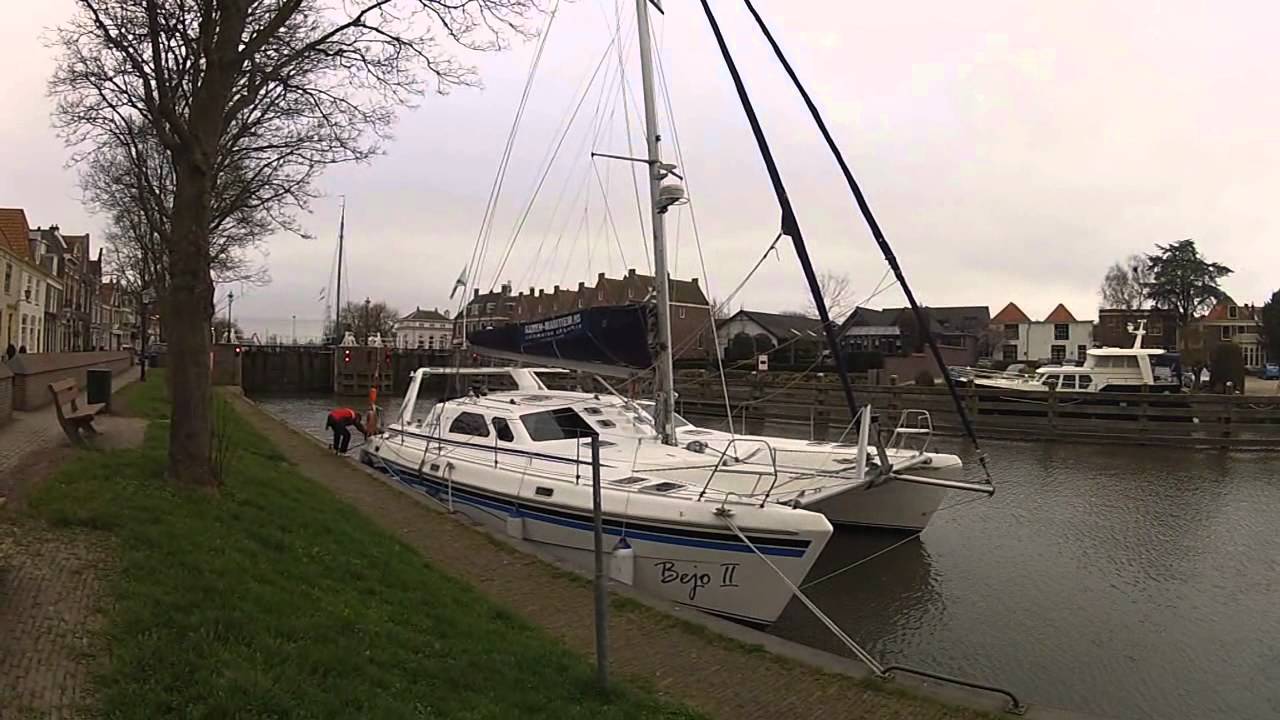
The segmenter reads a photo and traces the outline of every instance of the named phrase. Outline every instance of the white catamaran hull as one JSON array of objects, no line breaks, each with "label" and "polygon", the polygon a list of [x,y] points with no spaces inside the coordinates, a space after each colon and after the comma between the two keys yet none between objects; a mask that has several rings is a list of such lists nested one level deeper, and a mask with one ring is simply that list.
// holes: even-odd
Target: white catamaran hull
[{"label": "white catamaran hull", "polygon": [[[605,517],[606,549],[612,556],[623,536],[634,552],[632,585],[652,595],[704,611],[756,625],[772,624],[793,596],[790,589],[764,560],[737,536],[725,520],[714,513],[719,503],[678,501],[611,489],[606,481],[602,494]],[[585,568],[593,567],[594,545],[589,464],[581,467],[582,483],[535,479],[540,464],[551,460],[519,458],[493,452],[491,448],[443,448],[414,434],[396,434],[393,429],[373,442],[369,451],[376,463],[402,484],[424,493],[489,528],[534,543],[555,556]],[[732,517],[752,544],[794,584],[800,585],[833,531],[820,515],[778,506],[734,505]],[[801,514],[810,516],[809,528],[787,530]]]}]

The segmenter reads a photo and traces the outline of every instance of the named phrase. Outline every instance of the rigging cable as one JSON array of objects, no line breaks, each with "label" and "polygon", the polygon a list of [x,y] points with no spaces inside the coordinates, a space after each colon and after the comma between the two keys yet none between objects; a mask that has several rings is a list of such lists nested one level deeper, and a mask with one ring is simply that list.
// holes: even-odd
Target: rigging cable
[{"label": "rigging cable", "polygon": [[831,319],[811,260],[795,215],[775,161],[744,84],[715,17],[707,0],[700,0],[723,59],[732,78],[737,94],[750,125],[762,159],[765,164],[782,213],[781,232],[790,237],[803,270],[831,352],[834,359],[845,399],[851,414],[857,414],[858,407],[844,357],[840,350],[836,333],[836,325]]},{"label": "rigging cable", "polygon": [[[464,284],[459,313],[464,316],[470,290],[474,286],[478,286],[479,268],[487,251],[488,240],[492,231],[493,219],[505,179],[515,141],[525,112],[530,94],[545,47],[558,11],[559,2],[553,7],[532,59],[523,89],[489,194],[471,257],[466,267],[469,268]],[[465,336],[466,329],[464,325],[463,331]]]},{"label": "rigging cable", "polygon": [[869,206],[864,195],[827,127],[819,111],[768,28],[750,0],[743,0],[804,102],[841,170],[863,217],[912,310],[917,326],[922,329],[934,360],[939,367],[966,434],[974,449],[990,485],[991,479],[986,457],[980,448],[977,436],[960,396],[954,379],[949,373],[933,333],[929,331],[926,317],[909,286],[897,259]]},{"label": "rigging cable", "polygon": [[540,177],[509,241],[501,262],[490,285],[490,289],[496,287],[518,237],[546,180],[563,144],[597,77],[609,52],[617,41],[616,36],[609,44],[604,55],[594,69],[582,94],[575,105],[556,143],[552,149]]}]

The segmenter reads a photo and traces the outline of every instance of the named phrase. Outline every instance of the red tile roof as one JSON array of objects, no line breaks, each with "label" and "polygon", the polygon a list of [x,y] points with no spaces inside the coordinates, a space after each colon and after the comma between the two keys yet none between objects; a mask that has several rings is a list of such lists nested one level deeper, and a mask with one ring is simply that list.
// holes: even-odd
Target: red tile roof
[{"label": "red tile roof", "polygon": [[[1260,308],[1253,306],[1237,305],[1234,300],[1227,296],[1215,304],[1208,312],[1203,319],[1207,321],[1250,320],[1260,320]],[[1236,318],[1230,318],[1229,313],[1229,307],[1238,307]]]},{"label": "red tile roof", "polygon": [[30,228],[24,210],[20,208],[0,208],[0,239],[10,251],[25,259],[31,259],[28,239]]},{"label": "red tile roof", "polygon": [[1010,302],[990,320],[994,323],[1010,323],[1031,322],[1030,318],[1014,303]]},{"label": "red tile roof", "polygon": [[1044,320],[1044,322],[1063,323],[1077,322],[1077,320],[1067,308],[1060,302]]}]

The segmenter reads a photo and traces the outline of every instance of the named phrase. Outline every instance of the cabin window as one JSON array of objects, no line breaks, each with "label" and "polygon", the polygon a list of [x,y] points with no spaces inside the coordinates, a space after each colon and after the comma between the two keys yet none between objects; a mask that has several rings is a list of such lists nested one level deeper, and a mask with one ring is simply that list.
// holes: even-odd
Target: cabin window
[{"label": "cabin window", "polygon": [[1078,390],[1088,390],[1092,383],[1092,379],[1091,375],[1079,375],[1078,378]]},{"label": "cabin window", "polygon": [[588,406],[583,408],[584,412],[588,415],[595,416],[603,415],[603,411],[599,407],[593,406]]},{"label": "cabin window", "polygon": [[1050,374],[1044,376],[1042,383],[1044,385],[1051,388],[1055,388],[1058,386],[1059,378],[1058,376]]},{"label": "cabin window", "polygon": [[1069,340],[1069,324],[1063,323],[1058,323],[1054,325],[1054,339],[1060,341]]},{"label": "cabin window", "polygon": [[1066,354],[1066,345],[1051,345],[1050,361],[1054,363],[1060,364],[1064,361]]},{"label": "cabin window", "polygon": [[1062,375],[1058,388],[1064,390],[1076,390],[1076,375]]},{"label": "cabin window", "polygon": [[1119,358],[1121,362],[1119,366],[1131,369],[1138,368],[1138,360],[1136,357],[1129,356],[1125,357]]},{"label": "cabin window", "polygon": [[482,415],[469,412],[462,412],[453,420],[448,431],[455,434],[480,437],[488,437],[490,434],[488,425]]},{"label": "cabin window", "polygon": [[1082,364],[1086,361],[1087,353],[1087,346],[1082,344],[1077,346],[1077,355],[1078,361]]},{"label": "cabin window", "polygon": [[605,418],[596,421],[597,425],[602,428],[608,429],[616,427],[616,424],[610,419]]},{"label": "cabin window", "polygon": [[498,440],[505,442],[512,442],[515,440],[513,432],[507,420],[496,416],[492,421],[492,424]]},{"label": "cabin window", "polygon": [[571,408],[560,408],[552,410],[521,415],[520,420],[532,440],[538,442],[580,438],[596,434],[589,424]]}]

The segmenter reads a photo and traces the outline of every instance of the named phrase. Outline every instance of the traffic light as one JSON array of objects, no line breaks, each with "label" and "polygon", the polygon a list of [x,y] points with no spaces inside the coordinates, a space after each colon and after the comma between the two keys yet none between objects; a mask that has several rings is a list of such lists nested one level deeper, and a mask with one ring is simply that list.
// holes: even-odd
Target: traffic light
[{"label": "traffic light", "polygon": [[351,353],[350,349],[344,349],[343,353],[343,357],[344,363],[348,365],[351,363]]},{"label": "traffic light", "polygon": [[240,355],[242,353],[243,347],[237,345],[234,351],[236,355]]}]

